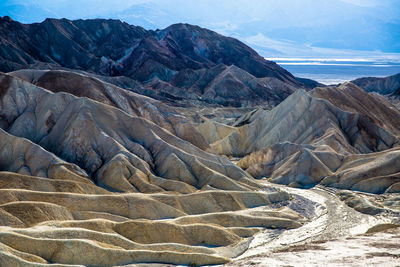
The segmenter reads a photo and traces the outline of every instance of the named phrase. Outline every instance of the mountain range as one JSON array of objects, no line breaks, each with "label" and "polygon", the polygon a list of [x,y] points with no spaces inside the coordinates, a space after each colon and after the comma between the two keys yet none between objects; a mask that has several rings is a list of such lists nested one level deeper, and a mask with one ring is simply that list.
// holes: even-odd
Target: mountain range
[{"label": "mountain range", "polygon": [[147,29],[161,29],[175,23],[184,22],[197,25],[237,38],[256,49],[261,55],[269,58],[284,57],[338,58],[359,57],[360,53],[365,53],[369,56],[382,56],[381,50],[385,53],[399,53],[399,37],[397,29],[399,25],[400,6],[396,0],[323,0],[319,1],[305,0],[288,0],[281,2],[270,0],[238,0],[234,2],[226,0],[221,0],[217,2],[209,0],[193,3],[182,0],[136,0],[107,2],[95,0],[83,3],[79,1],[58,2],[30,0],[21,1],[15,0],[8,0],[0,4],[3,15],[8,15],[15,19],[24,23],[42,22],[47,17],[72,19],[117,18],[133,25],[140,25]]},{"label": "mountain range", "polygon": [[[333,86],[326,86],[310,80],[297,78],[275,63],[266,60],[240,41],[197,26],[186,24],[174,24],[162,30],[148,30],[115,20],[86,20],[48,19],[41,23],[23,24],[2,16],[0,25],[0,266],[109,266],[149,263],[192,265],[226,264],[254,247],[254,241],[265,235],[259,246],[286,235],[304,236],[325,218],[340,209],[330,204],[333,199],[344,209],[369,221],[385,219],[386,225],[395,225],[400,215],[400,112],[392,98],[399,94],[395,76],[383,79],[368,78]],[[346,221],[342,215],[321,228],[327,229],[338,221]],[[353,219],[350,223],[359,230],[360,221]],[[315,229],[315,241],[323,235]],[[365,223],[367,229],[375,225]]]},{"label": "mountain range", "polygon": [[[184,97],[205,99],[223,103],[225,96],[229,104],[235,100],[239,105],[243,102],[262,99],[265,104],[269,100],[275,104],[293,92],[295,87],[309,87],[309,83],[302,83],[287,71],[272,61],[267,61],[246,45],[236,40],[203,28],[186,24],[178,24],[172,25],[163,30],[150,31],[115,20],[102,20],[76,21],[48,19],[41,23],[23,24],[4,17],[0,21],[1,40],[0,45],[1,71],[6,72],[24,68],[35,68],[42,63],[52,64],[58,67],[84,71],[105,76],[124,76],[146,84],[160,94],[176,96],[176,92],[181,95],[192,94]],[[233,90],[228,93],[213,87],[224,87],[224,83],[236,88],[247,87],[247,91]],[[276,91],[271,87],[279,87],[283,89]],[[242,100],[244,93],[246,97]]]}]

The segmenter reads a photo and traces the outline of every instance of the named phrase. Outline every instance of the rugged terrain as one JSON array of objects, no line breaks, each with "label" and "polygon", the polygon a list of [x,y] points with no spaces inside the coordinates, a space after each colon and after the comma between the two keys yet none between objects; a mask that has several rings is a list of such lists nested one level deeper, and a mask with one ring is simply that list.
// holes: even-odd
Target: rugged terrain
[{"label": "rugged terrain", "polygon": [[[22,24],[5,17],[0,19],[0,140],[0,266],[108,266],[152,263],[194,265],[228,264],[235,265],[262,264],[299,264],[297,257],[308,257],[303,265],[316,265],[324,259],[333,259],[337,263],[355,263],[357,257],[363,263],[390,266],[399,255],[397,243],[384,240],[397,237],[400,213],[400,111],[381,94],[367,92],[351,82],[336,86],[324,86],[298,79],[274,63],[263,59],[255,51],[236,40],[199,27],[185,24],[173,25],[163,30],[149,31],[114,20],[47,20],[38,24]],[[335,253],[344,243],[349,249],[346,262]]]},{"label": "rugged terrain", "polygon": [[374,77],[366,77],[357,79],[351,82],[357,85],[361,88],[368,92],[376,92],[380,94],[378,96],[382,95],[386,97],[392,104],[399,108],[400,106],[400,73],[398,74],[382,78]]},{"label": "rugged terrain", "polygon": [[[140,27],[129,25],[118,20],[78,20],[72,21],[65,19],[46,19],[43,23],[22,24],[7,17],[0,17],[0,71],[7,72],[25,68],[41,68],[50,64],[55,68],[66,68],[85,71],[106,76],[123,76],[146,84],[159,95],[212,102],[228,105],[241,105],[249,103],[260,104],[276,104],[294,91],[296,87],[311,87],[307,84],[300,82],[294,76],[274,62],[266,60],[249,47],[237,40],[197,26],[186,24],[174,24],[162,30],[148,31]],[[233,88],[227,91],[227,87]]]},{"label": "rugged terrain", "polygon": [[394,75],[382,78],[372,77],[365,77],[357,79],[351,82],[368,92],[377,92],[383,95],[391,94],[399,88],[400,88],[400,74],[395,74],[397,75]]}]

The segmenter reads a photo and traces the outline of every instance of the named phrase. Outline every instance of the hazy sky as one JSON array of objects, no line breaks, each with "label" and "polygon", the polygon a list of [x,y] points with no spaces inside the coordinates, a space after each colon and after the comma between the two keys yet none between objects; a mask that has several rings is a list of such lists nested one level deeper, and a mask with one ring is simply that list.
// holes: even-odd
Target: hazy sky
[{"label": "hazy sky", "polygon": [[76,19],[81,18],[118,18],[131,24],[140,25],[146,28],[163,28],[173,23],[182,22],[200,25],[237,38],[249,44],[265,56],[269,57],[288,56],[305,56],[303,57],[353,55],[362,53],[372,56],[396,56],[400,51],[400,0],[199,0],[195,1],[187,0],[116,0],[110,1],[88,0],[0,0],[0,15],[9,15],[14,19],[25,23],[40,22],[47,17]]}]

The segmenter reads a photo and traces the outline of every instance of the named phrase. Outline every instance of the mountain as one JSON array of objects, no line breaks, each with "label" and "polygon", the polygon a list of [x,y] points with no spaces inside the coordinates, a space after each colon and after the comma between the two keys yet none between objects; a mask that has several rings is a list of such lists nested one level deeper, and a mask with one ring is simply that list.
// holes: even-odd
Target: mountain
[{"label": "mountain", "polygon": [[42,62],[55,63],[65,67],[80,69],[91,70],[95,72],[108,71],[100,68],[104,67],[101,60],[101,56],[105,55],[112,58],[120,58],[124,55],[126,48],[132,45],[135,41],[140,39],[147,35],[147,31],[140,27],[135,27],[119,21],[108,20],[100,21],[88,21],[78,20],[73,23],[65,19],[60,20],[52,19],[46,19],[43,23],[24,24],[14,21],[9,18],[4,17],[0,20],[1,42],[1,57],[3,62],[1,70],[6,71],[14,70],[35,62]]},{"label": "mountain", "polygon": [[400,86],[399,89],[398,89],[395,91],[388,97],[391,102],[395,106],[399,109],[400,109]]},{"label": "mountain", "polygon": [[165,80],[176,71],[189,68],[193,69],[208,68],[221,63],[228,65],[234,64],[258,78],[265,77],[275,77],[280,80],[296,85],[302,85],[291,74],[273,62],[265,60],[253,50],[236,39],[225,37],[210,30],[187,24],[178,24],[172,25],[163,30],[147,31],[140,27],[132,26],[117,20],[80,20],[72,21],[65,19],[46,19],[43,23],[23,24],[2,16],[0,21],[1,43],[1,56],[3,63],[0,70],[5,71],[15,70],[29,64],[36,62],[44,62],[55,63],[67,68],[80,69],[113,76],[117,74],[134,78],[141,81],[145,81],[155,76]]},{"label": "mountain", "polygon": [[[17,250],[9,252],[0,249],[2,263],[20,263],[19,252],[40,255],[27,261],[95,265],[123,264],[131,262],[166,262],[178,264],[215,264],[229,262],[228,255],[242,252],[248,237],[260,230],[246,230],[248,226],[266,227],[295,228],[300,226],[301,217],[291,217],[284,212],[275,213],[269,217],[247,213],[246,209],[287,200],[289,196],[282,192],[267,194],[253,191],[260,186],[249,175],[225,158],[208,153],[176,136],[179,131],[187,132],[189,137],[195,137],[196,130],[192,128],[179,114],[174,115],[174,109],[152,99],[135,94],[92,78],[62,71],[21,71],[16,74],[31,82],[5,74],[0,74],[1,150],[0,157],[1,177],[12,182],[1,183],[2,199],[0,205],[0,223],[25,229],[2,232],[0,242],[2,247],[10,246]],[[54,248],[67,245],[62,237],[73,236],[71,248],[78,257],[70,257],[66,250],[60,254]],[[35,228],[35,225],[58,219],[61,225],[48,225],[44,231]],[[230,254],[224,254],[206,246],[232,246]],[[236,219],[237,230],[229,230],[224,221]],[[141,229],[151,235],[139,237],[131,229]],[[79,229],[62,224],[70,219]],[[18,194],[21,201],[14,202],[13,194]],[[54,245],[49,245],[46,238],[51,238]],[[47,87],[51,92],[30,82]],[[93,225],[86,229],[86,223]],[[193,231],[200,234],[192,235]]]},{"label": "mountain", "polygon": [[87,76],[73,72],[62,70],[18,70],[9,74],[51,91],[55,93],[60,92],[64,92],[72,94],[79,97],[86,97],[113,107],[118,108],[129,114],[146,118],[156,123],[175,135],[192,143],[202,149],[207,149],[208,145],[202,137],[187,119],[180,114],[176,109],[151,98],[123,89],[111,84],[103,82],[96,78]]},{"label": "mountain", "polygon": [[372,77],[365,77],[357,79],[351,82],[368,92],[375,92],[379,93],[378,97],[383,94],[393,105],[399,108],[400,106],[400,73],[398,74],[382,78]]},{"label": "mountain", "polygon": [[[304,83],[273,62],[266,60],[249,47],[237,40],[200,27],[187,24],[174,24],[162,30],[150,31],[115,20],[88,20],[46,19],[43,23],[23,24],[3,16],[0,20],[0,71],[8,72],[24,68],[51,69],[77,70],[102,76],[104,80],[129,89],[135,88],[137,92],[162,100],[176,100],[189,99],[199,103],[239,106],[265,104],[273,106],[279,103],[299,87],[312,88],[318,84],[308,81]],[[232,89],[223,92],[222,87]],[[124,77],[114,79],[105,77]]]},{"label": "mountain", "polygon": [[[0,21],[0,67],[8,73],[0,73],[0,266],[109,266],[151,263],[183,265],[216,265],[236,261],[238,256],[248,265],[263,265],[252,257],[262,251],[263,258],[276,254],[277,249],[290,249],[289,244],[309,241],[328,242],[333,236],[345,240],[384,220],[385,225],[378,225],[373,229],[390,227],[398,222],[400,207],[400,110],[388,102],[399,93],[394,89],[390,96],[369,93],[351,82],[335,86],[324,86],[306,79],[296,78],[274,63],[263,59],[250,48],[236,40],[199,27],[186,24],[175,24],[163,30],[150,31],[114,20],[48,20],[35,24],[22,24],[3,17]],[[365,242],[373,242],[366,235]]]},{"label": "mountain", "polygon": [[[164,191],[160,187],[151,183],[149,179],[153,179],[156,184],[164,180],[151,175],[153,169],[162,176],[179,179],[184,179],[176,174],[186,172],[188,167],[199,170],[199,176],[207,173],[200,170],[207,168],[209,173],[214,169],[222,171],[222,163],[224,166],[223,175],[231,174],[237,179],[246,178],[246,174],[232,164],[229,168],[230,162],[213,156],[178,138],[170,132],[159,126],[170,126],[166,120],[161,116],[161,123],[152,117],[155,124],[130,111],[131,115],[123,111],[87,98],[79,98],[63,92],[52,94],[42,88],[33,86],[18,79],[3,75],[1,83],[6,87],[2,92],[1,124],[3,129],[16,136],[26,138],[36,143],[60,157],[67,159],[82,168],[99,183],[118,191],[137,191],[138,186],[146,190]],[[205,185],[200,180],[200,176],[195,177],[188,174],[191,185],[185,185],[178,181],[175,186],[185,191],[191,191],[193,186],[201,187]],[[173,162],[181,165],[182,171],[177,168],[172,172],[168,171],[167,165]],[[120,173],[120,165],[127,165],[133,175],[132,177],[126,173]],[[118,172],[114,174],[113,182],[107,181],[114,170]],[[145,106],[151,104],[144,102],[140,108],[146,113]],[[229,184],[238,190],[243,187]],[[135,179],[140,185],[131,185]],[[155,111],[149,116],[157,116]],[[174,114],[169,114],[171,121]],[[213,177],[208,176],[204,182]],[[23,96],[23,102],[18,102]],[[133,127],[137,131],[130,131]],[[168,153],[169,147],[173,150]],[[196,158],[196,154],[202,158]]]},{"label": "mountain", "polygon": [[383,95],[387,95],[392,93],[399,89],[400,87],[400,73],[398,74],[382,78],[372,77],[365,77],[354,80],[351,82],[368,92],[377,92]]},{"label": "mountain", "polygon": [[[75,1],[61,2],[57,4],[39,1],[29,0],[24,1],[10,0],[0,4],[3,15],[8,15],[17,20],[25,23],[38,22],[48,17],[60,18],[65,17],[73,19],[80,18],[118,18],[130,24],[144,26],[149,29],[159,29],[178,22],[185,22],[207,28],[230,36],[234,36],[252,46],[258,46],[258,50],[264,56],[269,58],[278,57],[295,57],[307,55],[311,58],[332,57],[342,58],[347,56],[350,48],[353,57],[358,57],[363,52],[370,51],[369,55],[378,55],[377,50],[396,54],[400,50],[398,33],[400,8],[396,0],[339,0],[335,1],[329,0],[314,1],[310,0],[288,0],[281,2],[270,0],[257,1],[239,0],[233,3],[227,0],[221,0],[217,2],[209,0],[193,3],[182,0],[171,0],[155,1],[149,0],[108,3],[96,0],[86,3]],[[96,8],[90,8],[96,4]]]},{"label": "mountain", "polygon": [[297,87],[273,77],[257,78],[240,68],[234,65],[229,66],[220,64],[210,68],[203,68],[198,70],[186,69],[180,71],[174,75],[172,79],[168,82],[163,81],[158,78],[154,78],[148,82],[147,86],[150,86],[157,95],[167,95],[179,99],[190,99],[194,102],[200,100],[209,103],[217,103],[226,106],[242,106],[263,105],[274,106],[280,103],[284,99],[295,91]]},{"label": "mountain", "polygon": [[[211,120],[215,116],[232,116],[234,108],[230,110],[205,108],[215,113],[212,117],[199,114],[200,121],[193,120],[191,108],[175,107],[84,74],[65,70],[21,70],[0,75],[0,189],[2,197],[0,201],[0,223],[4,229],[0,235],[0,263],[4,266],[43,263],[78,264],[104,266],[139,262],[206,265],[226,263],[247,249],[253,235],[266,229],[284,229],[301,228],[312,215],[299,212],[291,195],[281,190],[261,191],[262,185],[255,178],[267,177],[271,182],[306,188],[318,183],[330,187],[376,193],[399,193],[399,124],[400,112],[386,106],[386,101],[369,94],[351,83],[335,87],[320,87],[310,91],[298,90],[270,111],[257,108],[246,114],[238,108],[236,121],[230,125]],[[234,164],[227,156],[246,155]],[[382,212],[374,206],[364,212]]]},{"label": "mountain", "polygon": [[328,87],[316,88],[308,93],[302,90],[298,90],[279,105],[270,111],[260,110],[252,113],[239,123],[240,127],[233,128],[210,145],[219,154],[238,156],[245,156],[237,164],[253,176],[258,178],[267,177],[272,182],[285,184],[297,187],[308,187],[319,183],[333,187],[365,191],[374,193],[395,192],[399,189],[400,181],[398,164],[394,163],[400,160],[399,148],[400,136],[399,120],[400,116],[400,111],[387,106],[387,102],[370,95],[351,83],[347,83],[337,87]]},{"label": "mountain", "polygon": [[[382,125],[376,117],[394,117],[397,121],[400,115],[398,111],[393,111],[388,108],[382,107],[382,111],[377,110],[375,116],[371,113],[365,114],[366,109],[362,110],[343,110],[328,100],[320,98],[319,91],[315,89],[313,96],[302,90],[298,90],[279,105],[271,110],[261,110],[251,114],[247,124],[237,128],[234,132],[211,145],[214,150],[221,154],[237,156],[242,156],[274,144],[286,141],[299,144],[326,145],[339,153],[368,153],[391,148],[397,140],[399,129],[395,123],[390,125]],[[359,89],[365,98],[373,98]],[[344,101],[338,99],[339,104]],[[344,94],[344,98],[349,97]],[[338,89],[329,89],[333,91]]]},{"label": "mountain", "polygon": [[327,100],[344,111],[362,114],[366,116],[376,124],[389,131],[397,136],[400,135],[400,119],[398,110],[394,109],[390,103],[384,98],[377,98],[365,93],[360,87],[356,86],[352,83],[346,83],[338,87],[328,88],[320,87],[313,89],[313,96]]}]

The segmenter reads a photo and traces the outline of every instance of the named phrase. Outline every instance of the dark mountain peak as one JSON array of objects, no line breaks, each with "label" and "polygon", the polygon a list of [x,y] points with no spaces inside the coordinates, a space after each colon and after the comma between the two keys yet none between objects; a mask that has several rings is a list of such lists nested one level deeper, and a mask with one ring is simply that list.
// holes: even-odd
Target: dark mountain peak
[{"label": "dark mountain peak", "polygon": [[87,28],[88,26],[97,28],[102,27],[110,27],[114,29],[118,29],[119,26],[121,30],[122,29],[128,29],[139,30],[147,34],[147,30],[146,30],[142,27],[141,26],[131,25],[118,19],[107,19],[98,18],[94,19],[81,19],[70,21],[76,25],[80,26],[82,28]]},{"label": "dark mountain peak", "polygon": [[354,80],[352,82],[363,89],[368,92],[377,92],[384,95],[387,95],[392,93],[400,87],[400,73],[386,77],[365,77]]},{"label": "dark mountain peak", "polygon": [[192,58],[198,62],[210,61],[214,64],[234,65],[245,70],[258,78],[265,77],[274,77],[297,86],[303,85],[298,81],[288,72],[274,62],[266,60],[250,47],[236,39],[224,36],[208,29],[193,25],[182,23],[170,25],[167,29],[156,31],[157,38],[168,43],[173,47],[177,47]]},{"label": "dark mountain peak", "polygon": [[11,17],[7,16],[0,16],[0,21],[5,21],[12,22],[13,20]]},{"label": "dark mountain peak", "polygon": [[223,36],[216,32],[199,26],[186,23],[175,23],[177,24],[173,24],[162,30],[157,31],[163,33],[180,34],[184,34],[182,33],[188,34],[195,38],[200,36],[204,38],[204,37],[215,36]]},{"label": "dark mountain peak", "polygon": [[41,23],[58,23],[60,22],[71,21],[65,18],[58,19],[56,18],[47,18]]},{"label": "dark mountain peak", "polygon": [[172,24],[163,30],[161,31],[178,30],[192,30],[197,29],[197,30],[201,29],[205,29],[199,26],[186,23],[176,23]]},{"label": "dark mountain peak", "polygon": [[142,82],[150,81],[154,76],[168,82],[180,71],[187,69],[195,70],[212,68],[219,65],[236,66],[235,75],[240,74],[240,69],[256,78],[273,77],[294,87],[304,87],[304,84],[295,79],[291,74],[274,62],[266,60],[245,44],[233,38],[227,37],[210,30],[198,26],[182,23],[174,24],[162,30],[148,31],[141,27],[132,25],[113,19],[95,19],[79,20],[57,19],[50,18],[41,23],[29,24],[22,24],[18,22],[6,22],[14,25],[0,26],[0,45],[4,43],[4,48],[0,49],[0,58],[3,62],[0,66],[1,71],[13,71],[40,62],[54,64],[67,68],[87,71],[107,76],[126,76]]}]

